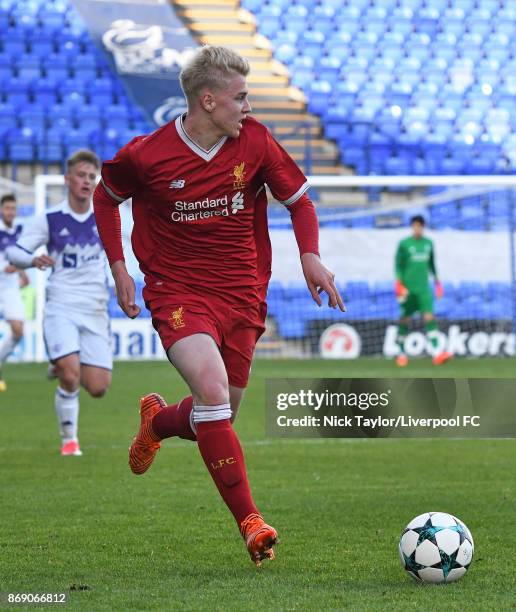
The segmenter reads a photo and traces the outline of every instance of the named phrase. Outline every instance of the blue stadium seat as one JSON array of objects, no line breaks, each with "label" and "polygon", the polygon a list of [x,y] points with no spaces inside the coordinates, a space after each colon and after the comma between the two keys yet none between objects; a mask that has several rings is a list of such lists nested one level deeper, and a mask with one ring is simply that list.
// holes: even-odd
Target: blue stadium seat
[{"label": "blue stadium seat", "polygon": [[43,29],[36,29],[30,33],[28,40],[31,53],[37,57],[44,58],[52,54],[56,51],[52,34]]},{"label": "blue stadium seat", "polygon": [[64,153],[66,157],[78,149],[87,148],[91,146],[90,137],[90,132],[86,130],[76,129],[68,132],[64,134],[63,145]]},{"label": "blue stadium seat", "polygon": [[0,56],[0,81],[1,81],[12,76],[14,76],[13,72],[13,60],[11,55],[2,53]]},{"label": "blue stadium seat", "polygon": [[39,57],[31,54],[21,54],[16,61],[16,69],[19,78],[30,80],[40,78],[42,75],[42,70]]},{"label": "blue stadium seat", "polygon": [[2,49],[4,53],[14,57],[16,57],[26,53],[27,49],[26,36],[25,32],[20,29],[10,28],[3,32],[2,33]]},{"label": "blue stadium seat", "polygon": [[303,89],[307,88],[314,78],[314,72],[309,69],[302,69],[302,68],[295,71],[291,81],[293,85],[299,87]]},{"label": "blue stadium seat", "polygon": [[92,132],[101,130],[104,126],[104,119],[99,107],[92,105],[86,105],[77,108],[76,111],[75,116],[77,123],[81,130]]},{"label": "blue stadium seat", "polygon": [[454,310],[457,306],[457,303],[453,297],[448,297],[445,291],[445,294],[443,298],[434,301],[434,312],[436,317],[441,318],[451,318],[450,315]]},{"label": "blue stadium seat", "polygon": [[394,281],[382,281],[380,282],[376,282],[370,290],[371,295],[378,301],[383,300],[389,300],[393,297],[395,301],[394,286]]},{"label": "blue stadium seat", "polygon": [[453,204],[446,203],[442,204],[436,204],[429,207],[430,215],[430,225],[435,228],[456,227],[459,219],[457,207]]},{"label": "blue stadium seat", "polygon": [[305,337],[306,322],[299,317],[292,317],[288,315],[277,319],[278,331],[280,336],[286,339],[296,339]]},{"label": "blue stadium seat", "polygon": [[254,13],[256,13],[261,9],[262,5],[263,4],[261,0],[241,0],[241,6],[246,9]]},{"label": "blue stadium seat", "polygon": [[43,58],[43,63],[46,77],[55,81],[60,82],[69,78],[71,74],[68,59],[59,53],[55,53]]},{"label": "blue stadium seat", "polygon": [[8,103],[0,103],[0,132],[4,132],[11,129],[15,126],[17,121],[17,117],[16,106],[12,104]]},{"label": "blue stadium seat", "polygon": [[5,141],[9,152],[9,157],[12,163],[15,164],[22,162],[33,162],[36,158],[36,141],[34,131],[29,128],[25,127],[24,128],[11,130],[7,133]]},{"label": "blue stadium seat", "polygon": [[38,148],[38,155],[40,160],[47,164],[50,163],[61,163],[64,157],[63,150],[62,136],[48,131],[46,134]]},{"label": "blue stadium seat", "polygon": [[5,101],[16,106],[22,106],[28,104],[30,100],[30,92],[31,80],[24,79],[17,77],[5,78],[2,84]]},{"label": "blue stadium seat", "polygon": [[369,284],[365,281],[350,281],[346,283],[345,295],[347,300],[356,299],[369,299],[371,296],[371,290]]},{"label": "blue stadium seat", "polygon": [[97,68],[97,62],[95,56],[90,54],[79,54],[75,59],[72,66],[74,77],[78,80],[89,83],[98,77]]},{"label": "blue stadium seat", "polygon": [[284,42],[275,46],[275,56],[277,60],[284,63],[288,65],[297,57],[298,50],[296,44],[286,43]]},{"label": "blue stadium seat", "polygon": [[462,303],[472,298],[485,300],[484,288],[483,284],[479,282],[469,281],[462,281],[459,285],[457,289],[457,295],[460,299]]},{"label": "blue stadium seat", "polygon": [[308,107],[310,112],[323,114],[328,106],[329,97],[331,96],[333,88],[330,82],[323,80],[315,80],[310,84],[309,89],[310,94]]},{"label": "blue stadium seat", "polygon": [[487,284],[486,291],[486,297],[488,301],[495,302],[510,301],[512,297],[512,291],[511,284],[498,281],[492,281]]},{"label": "blue stadium seat", "polygon": [[106,126],[121,131],[129,129],[130,121],[130,114],[127,107],[123,105],[113,105],[113,104],[105,108],[104,114]]},{"label": "blue stadium seat", "polygon": [[51,9],[48,3],[46,6],[41,7],[38,13],[38,17],[40,22],[46,31],[60,31],[66,24],[66,12],[58,9],[63,8],[63,5],[53,5]]},{"label": "blue stadium seat", "polygon": [[42,107],[50,108],[56,104],[57,98],[57,88],[55,80],[47,78],[40,78],[33,81],[31,85],[31,92],[34,103]]},{"label": "blue stadium seat", "polygon": [[44,131],[46,127],[46,116],[47,114],[44,108],[37,105],[28,105],[18,111],[18,117],[21,127],[31,128],[35,130]]}]

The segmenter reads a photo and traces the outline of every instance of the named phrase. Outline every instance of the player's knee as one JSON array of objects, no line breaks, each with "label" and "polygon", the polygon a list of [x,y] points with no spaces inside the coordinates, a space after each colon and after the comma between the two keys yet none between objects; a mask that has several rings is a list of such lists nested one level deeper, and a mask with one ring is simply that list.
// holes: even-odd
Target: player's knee
[{"label": "player's knee", "polygon": [[108,388],[107,386],[101,386],[97,387],[95,386],[87,389],[88,393],[93,397],[95,398],[99,398],[103,397],[106,393]]},{"label": "player's knee", "polygon": [[86,381],[83,385],[89,395],[95,398],[100,398],[104,396],[109,388],[110,380],[98,380],[96,381]]},{"label": "player's knee", "polygon": [[218,405],[228,403],[229,399],[229,393],[228,384],[222,381],[210,380],[205,380],[195,389],[195,395],[198,403],[202,405]]},{"label": "player's knee", "polygon": [[11,327],[14,341],[19,342],[23,336],[23,323],[20,321],[15,321],[11,322]]},{"label": "player's knee", "polygon": [[58,370],[58,376],[60,383],[61,387],[68,391],[72,391],[76,390],[79,386],[79,371],[72,368],[62,368]]}]

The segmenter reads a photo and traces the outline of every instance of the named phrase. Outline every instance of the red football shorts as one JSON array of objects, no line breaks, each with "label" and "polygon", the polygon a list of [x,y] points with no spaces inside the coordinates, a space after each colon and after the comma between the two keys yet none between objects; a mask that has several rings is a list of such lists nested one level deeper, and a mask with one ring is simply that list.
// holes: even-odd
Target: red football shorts
[{"label": "red football shorts", "polygon": [[206,333],[214,339],[218,346],[227,372],[230,385],[242,388],[247,386],[255,345],[265,329],[266,303],[260,303],[255,306],[233,308],[217,300],[190,295],[179,296],[175,295],[171,300],[170,304],[153,307],[151,300],[148,305],[151,311],[153,325],[159,335],[163,346],[166,352],[178,340],[197,333]]}]

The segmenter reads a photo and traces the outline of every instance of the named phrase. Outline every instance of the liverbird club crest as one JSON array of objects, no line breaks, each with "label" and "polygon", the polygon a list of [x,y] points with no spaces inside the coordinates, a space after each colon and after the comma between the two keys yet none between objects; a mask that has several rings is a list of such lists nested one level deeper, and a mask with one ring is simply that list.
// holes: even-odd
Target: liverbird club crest
[{"label": "liverbird club crest", "polygon": [[184,309],[182,306],[171,312],[169,319],[169,323],[172,329],[176,330],[185,327],[186,325],[184,321]]},{"label": "liverbird club crest", "polygon": [[245,167],[245,162],[242,162],[234,167],[233,172],[234,181],[233,184],[233,188],[238,191],[244,190],[246,186],[245,179],[246,174]]}]

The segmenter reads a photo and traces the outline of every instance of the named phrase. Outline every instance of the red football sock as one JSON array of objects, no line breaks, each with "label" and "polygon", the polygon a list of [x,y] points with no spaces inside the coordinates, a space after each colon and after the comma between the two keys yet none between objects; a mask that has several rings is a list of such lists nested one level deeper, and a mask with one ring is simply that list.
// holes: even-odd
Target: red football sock
[{"label": "red football sock", "polygon": [[151,424],[152,431],[161,439],[177,436],[183,439],[195,441],[196,436],[191,427],[190,420],[190,416],[193,406],[193,398],[189,396],[178,403],[167,407],[158,412],[154,417]]},{"label": "red football sock", "polygon": [[250,514],[255,513],[259,514],[252,497],[247,477],[243,453],[240,443],[229,419],[216,421],[196,423],[197,433],[197,440],[200,452],[209,471],[223,499],[236,520],[239,527],[242,521]]}]

